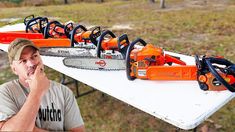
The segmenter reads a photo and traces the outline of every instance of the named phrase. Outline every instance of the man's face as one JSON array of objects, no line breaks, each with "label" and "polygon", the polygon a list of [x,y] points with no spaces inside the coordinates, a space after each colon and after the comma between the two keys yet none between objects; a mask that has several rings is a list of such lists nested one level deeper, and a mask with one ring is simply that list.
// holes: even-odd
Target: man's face
[{"label": "man's face", "polygon": [[36,68],[40,63],[42,66],[42,61],[39,53],[35,48],[28,46],[30,47],[25,47],[22,52],[21,55],[20,60],[16,61],[13,61],[11,66],[13,71],[17,76],[18,74],[18,76],[20,80],[24,80],[29,79],[34,73]]}]

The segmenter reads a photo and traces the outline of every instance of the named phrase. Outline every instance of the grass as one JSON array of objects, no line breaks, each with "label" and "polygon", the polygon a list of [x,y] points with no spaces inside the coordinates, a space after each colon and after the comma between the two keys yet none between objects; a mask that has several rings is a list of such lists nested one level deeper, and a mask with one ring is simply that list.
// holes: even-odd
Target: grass
[{"label": "grass", "polygon": [[[58,20],[64,22],[71,20],[87,25],[98,25],[103,27],[103,29],[107,29],[116,24],[128,24],[132,25],[133,30],[112,30],[115,34],[120,35],[126,32],[131,41],[138,37],[140,37],[147,41],[162,47],[167,50],[180,53],[191,55],[197,54],[202,55],[215,55],[223,56],[231,61],[235,62],[234,41],[235,43],[235,1],[229,0],[227,4],[222,1],[208,1],[207,5],[199,4],[193,4],[192,1],[174,0],[166,1],[166,9],[159,9],[159,1],[155,4],[150,4],[144,0],[137,0],[135,1],[111,1],[101,4],[84,2],[66,5],[55,5],[36,7],[26,7],[0,8],[0,18],[10,18],[18,17],[23,18],[28,15],[33,14],[41,16],[56,17],[61,19]],[[87,131],[171,131],[176,131],[175,127],[151,116],[114,98],[97,91],[89,95],[79,98],[78,102],[86,125]],[[235,126],[234,122],[235,118],[235,101],[234,99],[214,114],[207,120],[199,126],[199,130],[203,130],[231,132],[235,130]],[[0,70],[0,84],[15,77],[11,73],[9,68]],[[59,81],[59,73],[49,68],[46,71],[50,78]],[[81,84],[81,89],[90,89],[87,85]],[[10,24],[5,22],[0,22],[0,26]],[[14,23],[23,22],[21,20]]]}]

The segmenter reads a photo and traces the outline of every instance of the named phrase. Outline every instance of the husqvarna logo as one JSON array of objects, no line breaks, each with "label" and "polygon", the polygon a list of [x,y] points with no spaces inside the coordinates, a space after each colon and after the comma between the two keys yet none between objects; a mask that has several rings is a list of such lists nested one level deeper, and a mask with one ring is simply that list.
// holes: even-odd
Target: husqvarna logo
[{"label": "husqvarna logo", "polygon": [[98,60],[100,61],[97,61],[94,63],[100,66],[103,67],[107,64],[106,63],[104,60]]}]

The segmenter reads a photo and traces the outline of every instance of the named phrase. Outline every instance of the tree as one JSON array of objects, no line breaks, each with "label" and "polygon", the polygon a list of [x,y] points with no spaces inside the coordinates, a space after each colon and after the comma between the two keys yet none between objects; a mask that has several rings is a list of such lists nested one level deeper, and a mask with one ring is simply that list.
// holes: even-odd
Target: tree
[{"label": "tree", "polygon": [[64,0],[64,4],[68,4],[68,0]]},{"label": "tree", "polygon": [[160,3],[160,8],[165,8],[165,0],[161,0]]},{"label": "tree", "polygon": [[100,3],[104,2],[104,0],[96,0],[96,2]]},{"label": "tree", "polygon": [[152,3],[155,3],[155,0],[149,0],[151,4]]}]

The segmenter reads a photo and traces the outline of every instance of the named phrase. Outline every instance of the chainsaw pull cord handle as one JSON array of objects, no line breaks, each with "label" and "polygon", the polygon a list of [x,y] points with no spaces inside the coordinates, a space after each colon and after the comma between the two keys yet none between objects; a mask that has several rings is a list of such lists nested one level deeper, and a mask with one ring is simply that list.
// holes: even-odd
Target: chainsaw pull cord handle
[{"label": "chainsaw pull cord handle", "polygon": [[131,67],[130,63],[131,61],[130,56],[131,52],[134,48],[134,45],[138,43],[140,43],[144,46],[148,45],[147,44],[143,39],[139,38],[138,38],[135,40],[130,44],[129,45],[127,49],[126,58],[125,57],[126,65],[126,73],[127,77],[129,80],[133,80],[137,78],[135,77],[130,75],[131,71]]},{"label": "chainsaw pull cord handle", "polygon": [[72,29],[73,31],[73,27],[74,27],[72,22],[69,23],[64,26],[64,32],[68,39],[69,37],[70,39],[71,33]]},{"label": "chainsaw pull cord handle", "polygon": [[103,32],[98,39],[97,48],[97,52],[96,50],[97,56],[99,59],[101,56],[101,50],[103,50],[102,47],[102,41],[103,41],[105,36],[108,35],[109,35],[113,38],[117,37],[113,34],[114,33],[109,30],[107,30]]},{"label": "chainsaw pull cord handle", "polygon": [[47,17],[42,17],[44,18],[39,19],[39,29],[41,33],[44,33],[44,30],[46,26],[49,21]]},{"label": "chainsaw pull cord handle", "polygon": [[[53,37],[49,32],[51,28],[55,29],[53,28],[59,25],[63,25],[59,22],[57,21],[52,21],[48,23],[47,24],[44,30],[44,38],[46,39],[50,37]],[[52,24],[55,24],[54,27],[51,27]]]},{"label": "chainsaw pull cord handle", "polygon": [[100,26],[96,26],[91,32],[90,36],[89,37],[91,42],[96,46],[97,46],[97,39],[101,34],[101,27]]},{"label": "chainsaw pull cord handle", "polygon": [[84,32],[88,31],[87,30],[83,25],[77,25],[71,32],[70,41],[71,47],[74,47],[76,42],[77,43],[78,43],[75,39],[75,35],[77,34],[77,30],[79,30],[79,29],[83,31]]},{"label": "chainsaw pull cord handle", "polygon": [[[118,39],[118,48],[119,52],[123,55],[123,58],[126,58],[126,54],[129,44],[130,44],[127,34],[125,34],[121,35]],[[125,40],[125,43],[123,44],[120,43],[123,41]]]},{"label": "chainsaw pull cord handle", "polygon": [[33,18],[35,18],[34,15],[30,15],[25,17],[23,23],[24,21],[24,25],[26,25],[28,21],[32,19]]},{"label": "chainsaw pull cord handle", "polygon": [[[35,17],[37,18],[33,18],[28,21],[27,20],[26,26],[26,30],[25,30],[27,34],[29,31],[29,30],[34,33],[36,33],[36,31],[31,27],[33,26],[37,24],[38,24],[38,20],[42,19],[42,17]],[[39,30],[38,32],[40,32]]]},{"label": "chainsaw pull cord handle", "polygon": [[235,87],[232,86],[225,81],[219,74],[215,69],[212,64],[213,63],[215,63],[228,66],[232,65],[234,64],[229,61],[221,58],[205,58],[205,63],[206,63],[208,67],[210,72],[214,75],[216,79],[222,83],[229,91],[234,92],[235,92]]}]

